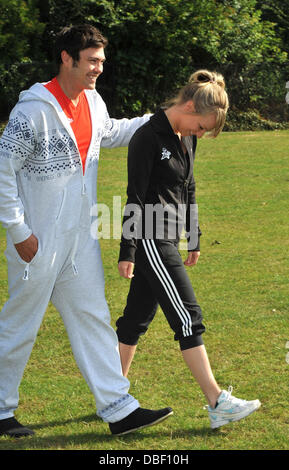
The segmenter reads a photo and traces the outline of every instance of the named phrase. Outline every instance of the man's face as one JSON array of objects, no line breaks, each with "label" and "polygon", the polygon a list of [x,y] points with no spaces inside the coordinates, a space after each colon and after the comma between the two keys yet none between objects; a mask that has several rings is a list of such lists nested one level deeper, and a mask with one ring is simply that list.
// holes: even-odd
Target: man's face
[{"label": "man's face", "polygon": [[103,64],[105,60],[104,47],[98,48],[88,48],[80,51],[79,56],[79,60],[75,61],[71,60],[69,71],[70,78],[75,88],[78,88],[79,90],[88,89],[94,89],[97,79],[103,70]]}]

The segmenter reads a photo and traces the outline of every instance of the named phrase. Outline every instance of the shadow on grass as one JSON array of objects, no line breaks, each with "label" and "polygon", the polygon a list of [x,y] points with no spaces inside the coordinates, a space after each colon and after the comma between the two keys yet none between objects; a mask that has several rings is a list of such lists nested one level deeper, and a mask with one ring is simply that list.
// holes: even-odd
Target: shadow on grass
[{"label": "shadow on grass", "polygon": [[[169,430],[163,431],[157,427],[147,428],[143,431],[136,432],[123,436],[113,436],[110,432],[108,426],[105,432],[103,432],[103,421],[94,414],[66,420],[60,420],[45,422],[38,424],[29,424],[29,427],[35,431],[35,435],[27,438],[16,439],[8,438],[1,438],[0,443],[0,450],[66,450],[64,449],[74,450],[79,449],[97,451],[99,450],[106,451],[103,447],[109,443],[108,449],[130,449],[139,448],[137,444],[150,439],[156,440],[156,442],[172,440],[172,446],[170,450],[174,449],[173,441],[177,439],[190,439],[196,437],[209,437],[215,435],[217,431],[207,427],[200,429],[188,429],[184,430],[173,427]],[[88,432],[54,434],[43,436],[37,435],[37,430],[51,428],[75,423],[96,424],[95,429]],[[102,429],[97,429],[99,423]]]},{"label": "shadow on grass", "polygon": [[83,416],[76,418],[72,418],[65,420],[59,420],[51,421],[33,425],[34,424],[29,424],[29,426],[28,427],[34,430],[52,427],[65,425],[73,423],[85,423],[98,422],[102,422],[101,418],[100,418],[95,414],[91,414],[89,415]]}]

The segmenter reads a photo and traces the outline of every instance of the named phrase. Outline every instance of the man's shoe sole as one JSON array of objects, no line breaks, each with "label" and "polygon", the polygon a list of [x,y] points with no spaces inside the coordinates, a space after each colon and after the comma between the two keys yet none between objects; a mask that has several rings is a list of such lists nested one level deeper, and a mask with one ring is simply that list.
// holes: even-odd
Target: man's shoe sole
[{"label": "man's shoe sole", "polygon": [[18,429],[18,428],[14,429],[13,429],[5,431],[0,433],[0,436],[4,436],[14,438],[22,438],[31,436],[35,434],[35,432],[27,428],[21,429],[23,428]]},{"label": "man's shoe sole", "polygon": [[173,414],[173,411],[170,411],[167,415],[163,416],[152,422],[141,426],[138,426],[134,428],[118,433],[113,434],[113,436],[116,436],[125,435],[144,428],[155,425],[161,422]]}]

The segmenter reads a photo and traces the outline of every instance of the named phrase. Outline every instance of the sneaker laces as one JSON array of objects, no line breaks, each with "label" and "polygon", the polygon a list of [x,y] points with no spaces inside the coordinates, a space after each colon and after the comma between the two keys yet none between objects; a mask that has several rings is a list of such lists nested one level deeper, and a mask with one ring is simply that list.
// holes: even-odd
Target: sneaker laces
[{"label": "sneaker laces", "polygon": [[[232,403],[236,403],[245,402],[245,400],[241,400],[233,396],[232,395],[233,390],[233,386],[230,385],[228,388],[227,394],[226,398],[221,402],[227,401],[231,401]],[[202,408],[207,410],[214,409],[210,407],[210,405],[206,405]],[[218,400],[217,399],[216,405],[218,404]]]},{"label": "sneaker laces", "polygon": [[230,386],[228,388],[228,394],[225,401],[229,401],[233,404],[242,404],[246,402],[246,400],[240,399],[233,396],[232,397],[233,388],[234,387]]},{"label": "sneaker laces", "polygon": [[228,388],[228,395],[227,399],[231,399],[231,397],[233,390],[233,386],[230,385]]}]

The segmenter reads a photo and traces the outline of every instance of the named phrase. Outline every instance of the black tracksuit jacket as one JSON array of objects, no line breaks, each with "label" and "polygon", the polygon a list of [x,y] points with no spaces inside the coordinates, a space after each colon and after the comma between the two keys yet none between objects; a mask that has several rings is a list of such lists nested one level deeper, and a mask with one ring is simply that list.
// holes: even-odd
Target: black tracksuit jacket
[{"label": "black tracksuit jacket", "polygon": [[[193,175],[193,169],[197,140],[196,136],[182,138],[188,152],[184,154],[180,140],[173,130],[164,111],[160,109],[142,126],[136,131],[129,144],[128,151],[128,175],[127,202],[123,222],[123,232],[120,247],[119,261],[128,261],[135,262],[135,252],[137,248],[137,240],[141,238],[160,238],[178,243],[180,231],[176,230],[172,237],[169,228],[171,216],[164,210],[158,217],[163,218],[157,222],[162,223],[164,228],[163,237],[156,236],[156,222],[154,219],[153,228],[148,229],[151,235],[147,236],[148,216],[145,208],[164,207],[177,208],[181,206],[185,209],[182,214],[176,210],[172,219],[179,228],[184,226],[186,232],[190,234],[192,219],[191,207],[196,205],[195,196],[195,183]],[[198,244],[193,247],[189,245],[189,251],[198,251],[201,232],[198,228],[197,236]]]}]

